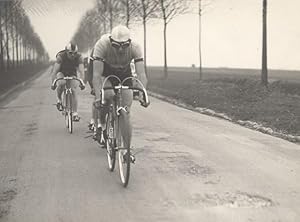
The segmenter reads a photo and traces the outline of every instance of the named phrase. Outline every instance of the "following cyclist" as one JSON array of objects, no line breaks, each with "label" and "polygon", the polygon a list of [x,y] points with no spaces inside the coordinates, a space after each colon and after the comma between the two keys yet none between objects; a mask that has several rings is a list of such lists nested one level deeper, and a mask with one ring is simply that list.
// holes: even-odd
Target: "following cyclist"
[{"label": "following cyclist", "polygon": [[[52,83],[55,78],[59,78],[77,76],[77,72],[81,73],[80,74],[80,78],[83,79],[84,75],[84,70],[83,59],[80,53],[78,53],[78,48],[76,44],[70,43],[64,48],[66,49],[57,53],[56,57],[56,61],[52,70]],[[71,80],[71,85],[73,98],[72,99],[72,106],[74,110],[73,117],[73,121],[79,121],[79,116],[77,110],[78,104],[78,100],[76,90],[78,84],[75,80]],[[62,111],[63,110],[62,99],[62,95],[66,81],[63,80],[58,82],[57,91],[57,110]],[[55,86],[50,87],[54,90]],[[85,87],[80,85],[81,89]]]},{"label": "following cyclist", "polygon": [[[130,62],[134,60],[137,77],[143,84],[145,88],[147,84],[147,79],[145,73],[143,57],[140,45],[138,43],[131,39],[129,29],[125,26],[119,25],[112,29],[111,34],[106,34],[101,37],[94,46],[93,60],[93,85],[95,89],[95,105],[100,111],[100,122],[101,126],[99,130],[101,133],[101,143],[104,143],[103,131],[105,128],[105,117],[108,110],[107,105],[111,103],[114,95],[115,94],[113,90],[105,90],[104,101],[105,106],[101,107],[100,94],[100,90],[102,86],[104,78],[110,75],[115,75],[119,77],[121,81],[127,77],[132,76]],[[133,91],[124,89],[122,92],[122,102],[121,106],[125,108],[121,110],[120,125],[125,147],[130,147],[131,144],[132,128],[130,120],[130,109],[133,99]],[[119,83],[113,79],[109,79],[106,83],[105,88]],[[132,81],[127,81],[124,85],[131,85]]]}]

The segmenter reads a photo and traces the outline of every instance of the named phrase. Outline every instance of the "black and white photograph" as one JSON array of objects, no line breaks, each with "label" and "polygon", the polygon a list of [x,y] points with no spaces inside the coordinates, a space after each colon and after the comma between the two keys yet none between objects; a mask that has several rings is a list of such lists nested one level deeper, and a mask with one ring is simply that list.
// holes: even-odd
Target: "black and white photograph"
[{"label": "black and white photograph", "polygon": [[0,0],[0,222],[250,222],[300,222],[300,1],[296,0],[40,0]]}]

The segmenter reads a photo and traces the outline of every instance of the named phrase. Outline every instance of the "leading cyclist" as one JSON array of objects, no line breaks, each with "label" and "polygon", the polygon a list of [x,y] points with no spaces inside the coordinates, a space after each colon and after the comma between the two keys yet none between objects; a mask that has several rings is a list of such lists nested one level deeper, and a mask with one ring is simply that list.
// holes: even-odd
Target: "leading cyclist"
[{"label": "leading cyclist", "polygon": [[[70,43],[64,48],[66,49],[57,53],[56,57],[56,61],[52,70],[52,83],[55,78],[60,78],[68,76],[77,76],[77,72],[81,73],[79,78],[84,79],[84,70],[83,59],[81,55],[78,51],[77,44]],[[78,104],[78,100],[76,90],[78,84],[75,80],[71,81],[71,86],[73,93],[72,106],[74,110],[73,117],[73,121],[79,121],[79,118],[77,110]],[[61,112],[63,108],[62,103],[62,93],[64,89],[66,82],[64,81],[59,81],[57,89],[57,109]],[[53,85],[52,87],[53,91],[55,89]],[[84,86],[79,86],[82,87]]]},{"label": "leading cyclist", "polygon": [[[101,37],[94,46],[93,59],[93,83],[95,90],[95,105],[100,111],[101,132],[105,129],[105,118],[107,111],[108,104],[110,104],[114,95],[114,90],[109,90],[105,91],[104,101],[106,105],[102,107],[100,100],[100,90],[102,86],[104,78],[110,75],[116,75],[122,80],[132,75],[130,66],[130,62],[134,60],[137,77],[143,84],[145,88],[147,84],[147,79],[145,73],[143,57],[140,45],[131,39],[129,30],[126,26],[118,25],[112,29],[111,34],[106,34]],[[130,119],[130,109],[133,99],[133,94],[132,90],[122,90],[122,105],[124,108],[121,112],[121,121],[120,125],[125,147],[130,147],[131,143],[132,129]],[[119,83],[114,78],[106,82],[105,88]],[[127,81],[124,85],[131,85],[132,81]],[[101,134],[103,139],[104,133]]]}]

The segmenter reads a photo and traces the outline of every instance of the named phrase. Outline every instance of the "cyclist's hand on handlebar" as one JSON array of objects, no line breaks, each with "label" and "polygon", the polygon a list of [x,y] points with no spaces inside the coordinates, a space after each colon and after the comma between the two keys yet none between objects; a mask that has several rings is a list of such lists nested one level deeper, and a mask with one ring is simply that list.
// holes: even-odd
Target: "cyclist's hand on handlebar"
[{"label": "cyclist's hand on handlebar", "polygon": [[138,99],[141,105],[146,108],[147,107],[150,105],[150,102],[147,103],[144,97],[144,94],[140,92],[139,93],[139,99]]},{"label": "cyclist's hand on handlebar", "polygon": [[84,90],[85,89],[85,85],[84,84],[80,84],[79,86],[81,90]]},{"label": "cyclist's hand on handlebar", "polygon": [[96,99],[93,103],[93,105],[96,106],[94,107],[98,109],[103,105],[101,103],[101,99]]},{"label": "cyclist's hand on handlebar", "polygon": [[146,108],[150,105],[150,102],[148,102],[148,103],[143,100],[143,101],[140,100],[141,107],[142,106]]},{"label": "cyclist's hand on handlebar", "polygon": [[92,88],[90,94],[95,96],[95,90],[96,89]]}]

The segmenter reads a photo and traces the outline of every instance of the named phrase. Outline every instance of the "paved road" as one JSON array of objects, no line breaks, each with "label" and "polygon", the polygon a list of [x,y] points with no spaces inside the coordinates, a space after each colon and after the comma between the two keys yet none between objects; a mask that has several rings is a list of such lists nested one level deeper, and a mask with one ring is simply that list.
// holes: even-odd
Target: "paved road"
[{"label": "paved road", "polygon": [[27,221],[34,222],[49,221],[53,222],[110,221],[150,221],[198,221],[260,221],[264,222],[293,221],[300,221],[300,146],[295,144],[238,126],[229,122],[192,112],[152,98],[152,105],[147,110],[135,104],[132,111],[132,121],[135,126],[133,144],[137,153],[137,162],[133,168],[128,189],[121,186],[117,172],[111,173],[107,170],[106,153],[89,138],[85,139],[91,99],[87,91],[80,93],[80,113],[83,120],[76,124],[72,136],[65,129],[63,118],[52,105],[55,101],[54,93],[49,91],[49,77],[47,72],[20,91],[0,103],[0,221],[19,222]]}]

